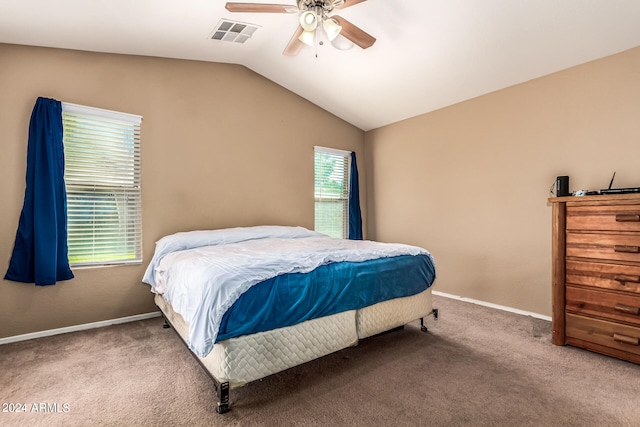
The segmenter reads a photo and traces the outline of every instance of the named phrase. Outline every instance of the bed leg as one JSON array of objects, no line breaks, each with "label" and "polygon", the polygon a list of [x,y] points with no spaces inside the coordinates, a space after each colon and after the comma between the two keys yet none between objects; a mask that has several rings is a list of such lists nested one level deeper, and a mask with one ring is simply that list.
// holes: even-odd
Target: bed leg
[{"label": "bed leg", "polygon": [[170,328],[170,324],[168,323],[167,319],[163,317],[164,321],[163,326],[164,329],[166,329]]},{"label": "bed leg", "polygon": [[230,410],[229,403],[229,397],[230,387],[229,382],[224,382],[220,383],[214,379],[215,386],[218,396],[218,400],[216,410],[218,414],[224,414]]},{"label": "bed leg", "polygon": [[[420,318],[420,328],[422,332],[428,332],[428,328],[425,326],[424,322],[424,318]],[[437,321],[439,312],[437,308],[433,308],[435,309],[432,309],[432,314],[435,321],[436,319]]]}]

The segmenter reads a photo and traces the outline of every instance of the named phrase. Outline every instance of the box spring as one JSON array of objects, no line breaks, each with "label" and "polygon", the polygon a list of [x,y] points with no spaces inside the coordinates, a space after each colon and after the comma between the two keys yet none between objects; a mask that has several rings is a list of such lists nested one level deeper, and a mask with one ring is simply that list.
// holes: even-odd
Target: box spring
[{"label": "box spring", "polygon": [[[352,310],[303,322],[296,325],[229,339],[216,343],[210,353],[204,358],[196,356],[204,367],[220,382],[229,382],[231,389],[351,346],[356,346],[359,340],[401,326],[414,320],[430,316],[432,312],[431,288],[415,295],[386,301],[358,310]],[[186,342],[189,325],[160,295],[155,295],[155,302],[176,331]]]},{"label": "box spring", "polygon": [[[356,344],[358,340],[355,324],[355,310],[307,321],[297,325],[230,339],[216,343],[212,351],[204,358],[196,356],[212,375],[221,382],[229,382],[232,389],[242,385]],[[156,295],[155,302],[181,337],[186,341],[188,334],[188,324],[160,295]]]}]

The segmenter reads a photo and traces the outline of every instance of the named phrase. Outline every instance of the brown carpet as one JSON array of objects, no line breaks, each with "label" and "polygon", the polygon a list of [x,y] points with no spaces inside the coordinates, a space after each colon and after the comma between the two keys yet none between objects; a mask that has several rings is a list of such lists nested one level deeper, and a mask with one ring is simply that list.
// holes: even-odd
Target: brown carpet
[{"label": "brown carpet", "polygon": [[[359,345],[258,381],[231,393],[232,411],[225,415],[215,413],[215,393],[211,382],[171,329],[163,329],[160,318],[0,346],[0,426],[120,426],[229,425],[304,426],[327,425],[382,426],[640,426],[640,366],[571,347],[551,346],[549,322],[436,296],[433,304],[440,309],[440,318],[427,334],[420,331],[416,322],[403,330],[361,341]],[[28,412],[4,412],[21,408]]]}]

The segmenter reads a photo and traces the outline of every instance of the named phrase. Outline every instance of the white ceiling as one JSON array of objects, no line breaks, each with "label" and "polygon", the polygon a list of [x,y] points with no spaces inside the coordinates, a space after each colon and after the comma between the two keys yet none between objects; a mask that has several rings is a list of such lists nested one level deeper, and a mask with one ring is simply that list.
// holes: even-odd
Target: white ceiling
[{"label": "white ceiling", "polygon": [[[8,43],[241,64],[292,91],[365,131],[417,115],[640,45],[640,0],[368,0],[336,13],[375,37],[377,41],[371,48],[340,51],[327,44],[319,49],[304,47],[298,56],[286,57],[281,54],[298,25],[296,14],[229,13],[222,0],[0,0],[0,42]],[[214,28],[221,18],[251,23],[261,27],[245,45],[209,40]],[[246,0],[247,2],[295,4],[295,0]]]}]

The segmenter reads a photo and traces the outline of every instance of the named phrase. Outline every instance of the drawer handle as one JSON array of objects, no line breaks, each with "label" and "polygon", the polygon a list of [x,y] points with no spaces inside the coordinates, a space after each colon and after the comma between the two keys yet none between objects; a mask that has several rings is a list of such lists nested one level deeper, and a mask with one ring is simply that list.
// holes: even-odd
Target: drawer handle
[{"label": "drawer handle", "polygon": [[613,338],[615,341],[628,344],[637,346],[640,345],[640,339],[635,337],[632,337],[620,334],[614,333]]},{"label": "drawer handle", "polygon": [[623,286],[628,282],[636,283],[640,283],[640,276],[622,275],[615,275],[614,278],[615,281],[621,282],[621,286],[622,284]]},{"label": "drawer handle", "polygon": [[640,215],[638,214],[616,214],[616,222],[640,222]]},{"label": "drawer handle", "polygon": [[640,253],[640,247],[636,246],[618,245],[614,245],[614,250],[615,252],[624,253]]},{"label": "drawer handle", "polygon": [[615,304],[614,309],[621,312],[629,314],[638,315],[640,314],[640,307],[635,307],[622,304]]}]

